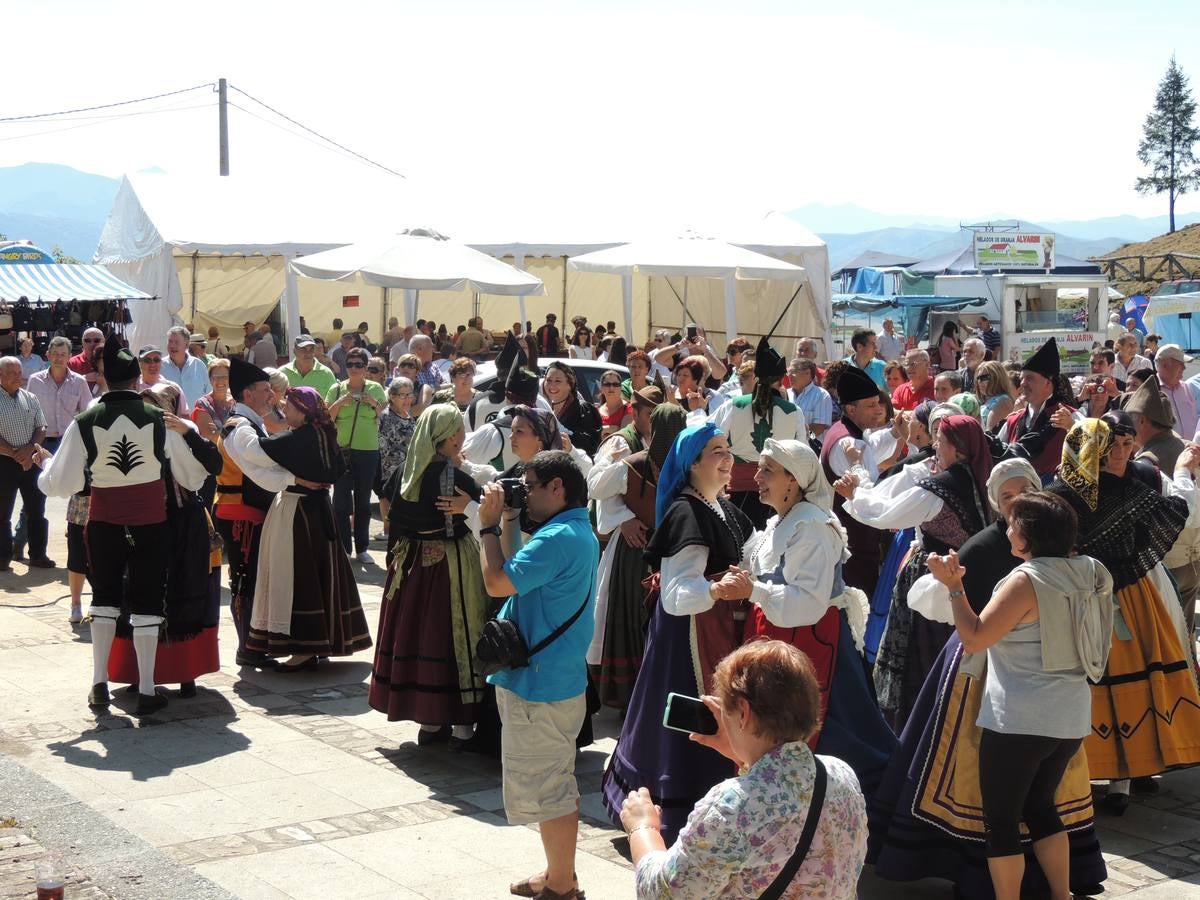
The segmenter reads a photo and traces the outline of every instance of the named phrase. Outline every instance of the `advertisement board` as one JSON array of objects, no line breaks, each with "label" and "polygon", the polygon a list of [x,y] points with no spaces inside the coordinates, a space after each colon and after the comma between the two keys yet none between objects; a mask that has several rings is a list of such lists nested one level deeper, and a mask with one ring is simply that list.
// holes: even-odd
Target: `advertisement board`
[{"label": "advertisement board", "polygon": [[975,232],[973,238],[975,267],[979,269],[1034,270],[1046,270],[1054,268],[1054,254],[1055,236],[1051,234],[1040,234],[1016,232],[999,233],[987,232]]},{"label": "advertisement board", "polygon": [[1090,372],[1090,354],[1094,347],[1103,345],[1106,333],[1089,331],[1058,330],[1015,333],[1005,334],[1004,346],[1009,358],[1022,363],[1042,346],[1049,338],[1054,337],[1057,343],[1061,362],[1061,373],[1070,375]]}]

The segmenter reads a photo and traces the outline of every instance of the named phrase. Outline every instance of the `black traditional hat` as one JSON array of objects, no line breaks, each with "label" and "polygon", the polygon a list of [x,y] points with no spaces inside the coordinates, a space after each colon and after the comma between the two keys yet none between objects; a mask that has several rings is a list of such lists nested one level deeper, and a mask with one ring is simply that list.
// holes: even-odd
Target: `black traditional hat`
[{"label": "black traditional hat", "polygon": [[1032,371],[1048,379],[1055,379],[1060,373],[1060,358],[1056,340],[1052,336],[1034,353],[1028,358],[1022,366],[1022,371]]},{"label": "black traditional hat", "polygon": [[269,382],[269,376],[263,369],[235,357],[231,357],[229,361],[230,365],[229,379],[230,385],[230,392],[236,402],[241,402],[244,389],[258,382]]},{"label": "black traditional hat", "polygon": [[524,367],[526,361],[523,353],[519,353],[512,360],[505,382],[504,387],[506,396],[512,402],[533,406],[536,402],[539,380],[537,374]]},{"label": "black traditional hat", "polygon": [[124,347],[115,335],[110,335],[105,342],[103,348],[104,376],[107,383],[124,383],[140,378],[140,367],[137,359],[128,349]]},{"label": "black traditional hat", "polygon": [[879,387],[864,370],[849,364],[843,371],[838,380],[836,387],[839,402],[843,405],[879,396]]},{"label": "black traditional hat", "polygon": [[522,358],[522,365],[526,364],[525,352],[521,342],[516,339],[514,335],[508,332],[504,345],[495,360],[497,373],[508,372],[514,359]]},{"label": "black traditional hat", "polygon": [[787,371],[787,364],[785,359],[769,345],[768,337],[764,335],[760,340],[754,355],[754,373],[757,379],[764,380],[771,380],[783,377]]}]

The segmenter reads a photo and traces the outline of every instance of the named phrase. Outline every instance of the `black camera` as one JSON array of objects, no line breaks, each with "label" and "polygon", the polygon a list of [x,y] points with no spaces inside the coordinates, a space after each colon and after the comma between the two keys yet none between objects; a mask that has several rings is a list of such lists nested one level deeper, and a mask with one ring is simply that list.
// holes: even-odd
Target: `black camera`
[{"label": "black camera", "polygon": [[504,506],[511,509],[525,509],[529,493],[529,489],[524,479],[519,477],[497,479],[497,483],[502,486],[504,498]]}]

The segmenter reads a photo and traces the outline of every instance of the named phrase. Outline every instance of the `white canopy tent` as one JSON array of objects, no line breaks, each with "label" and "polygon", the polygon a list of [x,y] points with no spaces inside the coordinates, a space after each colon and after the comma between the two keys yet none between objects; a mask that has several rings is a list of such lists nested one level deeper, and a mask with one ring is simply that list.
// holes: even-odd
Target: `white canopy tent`
[{"label": "white canopy tent", "polygon": [[690,278],[718,279],[723,283],[724,305],[724,330],[727,335],[739,333],[737,321],[736,281],[776,280],[800,283],[804,277],[804,268],[759,253],[709,238],[690,236],[640,241],[580,255],[569,260],[569,267],[577,271],[617,274],[621,276],[625,327],[627,333],[632,332],[633,310],[633,275],[682,277],[683,291],[679,299],[684,318],[696,318],[688,304]]},{"label": "white canopy tent", "polygon": [[0,264],[0,301],[13,302],[24,296],[32,302],[51,302],[59,300],[151,300],[150,295],[122,281],[105,268],[97,265],[73,264]]},{"label": "white canopy tent", "polygon": [[541,280],[476,250],[454,242],[434,231],[423,229],[414,229],[391,236],[322,252],[290,262],[291,270],[306,277],[329,281],[344,281],[360,277],[369,284],[384,287],[384,315],[388,312],[387,289],[393,288],[405,290],[405,322],[415,322],[421,290],[450,291],[468,290],[474,293],[519,297],[521,321],[525,321],[524,297],[528,295],[545,295],[545,286]]},{"label": "white canopy tent", "polygon": [[[465,245],[511,263],[545,283],[545,295],[529,295],[524,316],[536,326],[552,311],[564,322],[578,312],[593,321],[623,320],[626,303],[619,278],[569,269],[568,259],[635,240],[644,233],[679,233],[678,229],[610,219],[601,225],[601,213],[584,209],[557,216],[526,202],[516,218],[505,203],[490,226],[465,215],[456,223],[417,190],[392,179],[353,183],[341,177],[296,184],[242,176],[185,178],[160,174],[134,174],[123,179],[94,259],[128,283],[163,301],[134,311],[135,343],[162,342],[174,316],[202,330],[214,324],[236,345],[243,321],[264,321],[279,304],[286,332],[295,335],[302,312],[311,331],[326,334],[334,317],[346,317],[347,328],[362,320],[385,325],[384,290],[359,276],[340,281],[298,280],[287,264],[290,260],[403,230],[407,225],[428,224]],[[828,337],[831,318],[828,252],[822,240],[785,216],[774,214],[705,231],[727,242],[804,268],[803,288],[777,335],[783,340],[799,336]],[[627,337],[642,343],[654,326],[677,328],[685,317],[676,296],[682,289],[681,278],[658,276],[632,277],[633,316]],[[452,326],[480,314],[489,328],[504,329],[517,317],[510,298],[462,290],[421,293],[422,314]],[[774,281],[736,281],[737,325],[747,337],[766,332],[794,292],[794,284]],[[720,338],[726,299],[721,281],[692,283],[687,304],[715,341]],[[498,208],[480,199],[476,206],[485,211]]]}]

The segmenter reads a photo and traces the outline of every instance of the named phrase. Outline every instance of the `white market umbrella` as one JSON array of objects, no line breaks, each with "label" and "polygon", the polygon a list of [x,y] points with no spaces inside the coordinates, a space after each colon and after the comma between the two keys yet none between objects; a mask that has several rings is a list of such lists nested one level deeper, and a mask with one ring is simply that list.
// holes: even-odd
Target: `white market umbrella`
[{"label": "white market umbrella", "polygon": [[521,317],[524,322],[523,297],[527,295],[545,295],[545,285],[540,279],[483,253],[453,241],[432,230],[415,229],[378,239],[353,244],[294,259],[290,263],[291,270],[302,276],[329,281],[351,280],[360,276],[367,283],[387,288],[398,288],[411,292],[411,305],[406,303],[407,325],[415,320],[417,301],[421,290],[469,290],[473,292],[522,298]]},{"label": "white market umbrella", "polygon": [[651,276],[678,276],[684,278],[684,292],[680,301],[687,316],[688,278],[693,277],[715,278],[723,280],[725,287],[726,334],[736,334],[735,282],[739,280],[776,280],[802,282],[806,273],[802,267],[714,239],[690,235],[681,237],[637,241],[572,257],[568,263],[570,268],[579,271],[618,274],[622,276],[625,323],[627,335],[632,332],[632,276],[636,274]]}]

